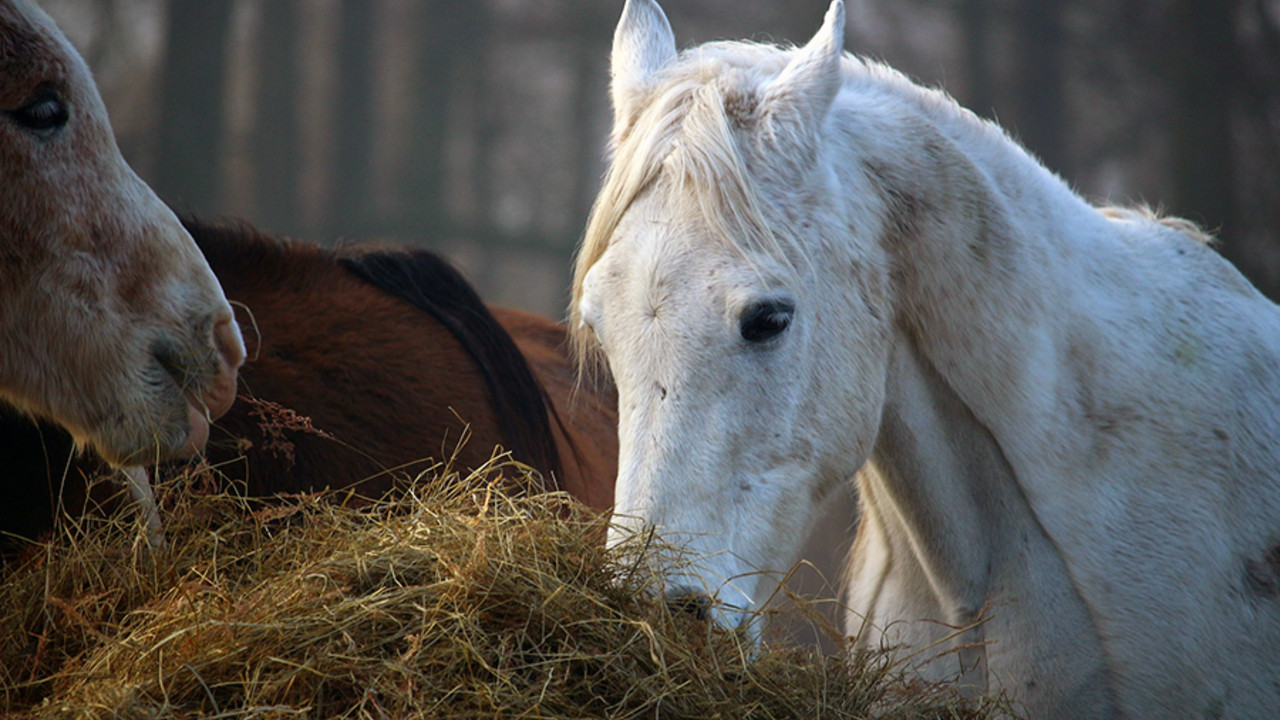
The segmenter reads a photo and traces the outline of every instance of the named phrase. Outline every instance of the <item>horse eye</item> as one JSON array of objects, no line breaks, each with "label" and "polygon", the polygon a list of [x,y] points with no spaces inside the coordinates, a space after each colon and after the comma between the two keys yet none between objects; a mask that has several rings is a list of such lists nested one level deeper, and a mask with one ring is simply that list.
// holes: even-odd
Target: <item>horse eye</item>
[{"label": "horse eye", "polygon": [[69,112],[65,103],[55,95],[49,94],[42,94],[24,107],[9,112],[10,116],[19,124],[25,128],[35,131],[43,131],[59,128],[66,124],[69,118]]},{"label": "horse eye", "polygon": [[762,343],[779,335],[789,327],[795,310],[793,301],[772,299],[754,303],[746,309],[740,317],[739,328],[742,338],[751,343]]}]

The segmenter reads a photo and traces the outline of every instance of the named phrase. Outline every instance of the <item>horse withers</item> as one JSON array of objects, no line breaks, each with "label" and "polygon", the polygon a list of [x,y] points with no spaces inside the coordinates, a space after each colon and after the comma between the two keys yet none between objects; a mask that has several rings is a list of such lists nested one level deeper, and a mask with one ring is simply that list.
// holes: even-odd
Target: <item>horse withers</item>
[{"label": "horse withers", "polygon": [[667,579],[673,602],[717,595],[711,614],[723,625],[751,628],[752,610],[767,598],[830,489],[855,476],[862,514],[849,565],[847,630],[864,646],[888,646],[924,677],[955,679],[970,692],[1006,692],[1032,718],[1262,718],[1280,708],[1280,387],[1280,314],[1186,222],[1089,205],[995,126],[889,68],[843,54],[844,9],[836,0],[817,35],[801,49],[721,41],[678,54],[666,18],[653,0],[628,0],[613,41],[613,159],[587,228],[575,270],[571,326],[585,361],[604,360],[618,390],[620,450],[613,545],[645,525],[688,545],[701,561]]},{"label": "horse withers", "polygon": [[192,454],[205,446],[210,420],[226,411],[235,397],[236,371],[245,354],[232,311],[212,272],[174,215],[130,169],[121,156],[88,68],[49,18],[27,0],[0,0],[0,398],[31,415],[49,419],[68,429],[79,444],[92,447],[114,465],[133,465]]}]

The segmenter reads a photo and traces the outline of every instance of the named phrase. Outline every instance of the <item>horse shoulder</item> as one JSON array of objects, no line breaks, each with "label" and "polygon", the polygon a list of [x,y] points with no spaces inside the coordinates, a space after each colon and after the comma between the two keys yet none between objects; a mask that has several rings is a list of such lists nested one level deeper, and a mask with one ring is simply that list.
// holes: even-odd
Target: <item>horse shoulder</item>
[{"label": "horse shoulder", "polygon": [[553,418],[551,424],[563,464],[562,488],[589,506],[603,511],[612,507],[618,448],[616,403],[611,389],[578,385],[576,370],[568,352],[568,331],[564,325],[521,310],[491,306],[493,315],[512,337],[546,392]]},{"label": "horse shoulder", "polygon": [[[1276,668],[1269,651],[1280,643],[1280,593],[1274,592],[1280,509],[1280,418],[1273,409],[1280,398],[1280,313],[1204,243],[1178,235],[1129,234],[1098,262],[1111,268],[1107,282],[1094,286],[1087,312],[1072,313],[1057,370],[1060,431],[1046,434],[1038,466],[1021,457],[1018,478],[1036,516],[1067,566],[1073,584],[1086,603],[1128,709],[1190,707],[1227,695],[1258,667]],[[1166,683],[1202,663],[1215,667],[1173,690]],[[1229,652],[1225,637],[1258,639]]]}]

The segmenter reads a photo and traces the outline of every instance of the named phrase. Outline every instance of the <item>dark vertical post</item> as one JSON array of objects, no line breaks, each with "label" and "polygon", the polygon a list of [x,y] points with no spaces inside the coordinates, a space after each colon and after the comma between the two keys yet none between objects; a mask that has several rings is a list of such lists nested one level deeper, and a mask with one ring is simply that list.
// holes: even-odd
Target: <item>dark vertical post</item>
[{"label": "dark vertical post", "polygon": [[1014,122],[1019,136],[1027,148],[1039,157],[1051,170],[1069,176],[1072,170],[1070,159],[1066,94],[1064,7],[1062,0],[1037,0],[1020,4],[1017,32],[1017,78]]},{"label": "dark vertical post", "polygon": [[966,0],[958,5],[964,48],[964,66],[966,77],[966,97],[962,98],[965,106],[986,117],[992,117],[995,103],[990,55],[991,34],[988,7],[990,0]]},{"label": "dark vertical post", "polygon": [[373,131],[376,118],[373,89],[374,42],[377,2],[373,0],[342,0],[339,6],[338,55],[333,174],[328,234],[340,236],[361,237],[366,233],[370,210],[370,184],[372,179]]},{"label": "dark vertical post", "polygon": [[412,121],[403,157],[397,168],[399,217],[412,226],[407,234],[419,236],[440,233],[448,226],[445,179],[448,123],[453,107],[455,84],[460,78],[459,65],[477,61],[485,10],[484,2],[449,3],[425,1],[416,8],[415,22],[418,38],[411,82],[408,89]]},{"label": "dark vertical post", "polygon": [[154,185],[159,195],[180,210],[212,215],[220,210],[221,192],[220,156],[222,147],[226,70],[225,55],[233,3],[223,0],[176,0],[168,4],[168,22],[160,107],[159,148]]},{"label": "dark vertical post", "polygon": [[252,144],[254,169],[256,181],[255,221],[273,232],[297,235],[304,231],[300,215],[299,180],[302,162],[299,105],[300,61],[298,47],[299,8],[297,0],[268,0],[262,4],[259,76],[256,91]]},{"label": "dark vertical post", "polygon": [[1222,247],[1225,255],[1239,261],[1229,240],[1234,219],[1234,167],[1231,122],[1235,78],[1233,25],[1239,5],[1238,0],[1179,0],[1170,6],[1172,29],[1170,41],[1161,45],[1163,59],[1159,64],[1168,74],[1174,104],[1169,120],[1174,186],[1173,211],[1202,223],[1211,229],[1221,229],[1229,242]]}]

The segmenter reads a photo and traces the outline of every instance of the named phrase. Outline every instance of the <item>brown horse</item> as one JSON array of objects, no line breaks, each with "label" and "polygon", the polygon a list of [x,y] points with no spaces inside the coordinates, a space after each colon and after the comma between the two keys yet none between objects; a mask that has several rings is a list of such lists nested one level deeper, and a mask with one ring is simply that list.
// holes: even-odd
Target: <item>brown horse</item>
[{"label": "brown horse", "polygon": [[48,17],[26,0],[0,0],[0,398],[32,415],[51,419],[67,429],[80,445],[92,447],[112,464],[131,465],[190,454],[204,447],[210,419],[224,412],[234,399],[236,371],[245,353],[231,310],[212,272],[172,213],[128,167],[117,148],[104,107],[85,64]]},{"label": "brown horse", "polygon": [[[334,249],[266,236],[243,223],[210,225],[186,220],[186,226],[236,306],[250,357],[241,370],[239,400],[214,427],[205,455],[228,476],[241,480],[250,495],[354,486],[365,496],[380,493],[402,478],[452,456],[461,467],[476,467],[488,461],[498,443],[586,504],[603,510],[611,506],[616,465],[616,418],[613,397],[584,390],[575,394],[575,374],[564,348],[565,327],[522,311],[486,307],[465,279],[443,260],[425,251]],[[50,427],[37,427],[17,415],[0,417],[0,497],[0,531],[31,538],[50,528],[60,497],[72,513],[82,501],[82,477],[99,471],[90,462],[70,459],[70,440]],[[466,429],[471,439],[458,445]]]}]

